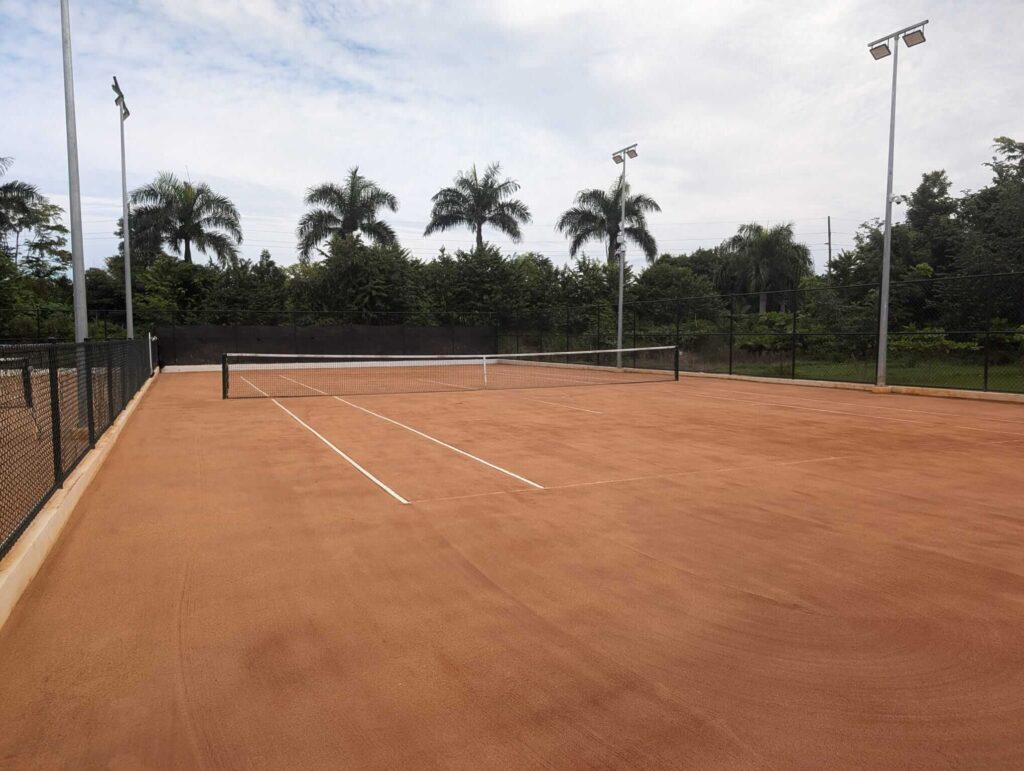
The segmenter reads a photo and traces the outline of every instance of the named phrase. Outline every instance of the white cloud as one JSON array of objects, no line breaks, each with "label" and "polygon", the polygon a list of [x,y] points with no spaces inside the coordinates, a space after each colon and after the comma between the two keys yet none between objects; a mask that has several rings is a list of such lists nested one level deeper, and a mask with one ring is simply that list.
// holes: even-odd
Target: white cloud
[{"label": "white cloud", "polygon": [[[270,0],[143,0],[137,3],[72,0],[77,106],[89,265],[99,264],[116,246],[110,234],[119,211],[119,149],[109,76],[117,73],[133,113],[127,125],[130,185],[142,184],[164,169],[208,181],[242,209],[247,255],[268,247],[280,262],[294,260],[293,231],[305,187],[341,175],[353,164],[397,195],[402,205],[393,221],[412,253],[427,259],[442,242],[454,248],[471,242],[469,232],[423,239],[430,196],[458,170],[496,160],[518,181],[536,219],[520,249],[537,249],[562,262],[568,245],[551,227],[579,188],[609,185],[616,172],[609,151],[639,141],[641,156],[628,169],[634,185],[657,198],[665,211],[650,220],[663,250],[678,252],[723,239],[743,220],[793,220],[822,263],[825,217],[833,215],[836,246],[849,245],[856,223],[881,213],[888,120],[889,69],[866,54],[867,40],[934,12],[926,44],[901,56],[895,188],[907,192],[925,171],[946,167],[958,188],[984,185],[991,139],[999,134],[1019,135],[1024,51],[998,42],[1002,31],[1024,23],[1024,5],[1009,0],[940,5],[914,0],[897,6],[878,0],[831,2],[576,2],[290,2]],[[8,109],[0,153],[17,158],[13,172],[64,201],[66,182],[59,23],[57,5],[0,0],[0,98]]]}]

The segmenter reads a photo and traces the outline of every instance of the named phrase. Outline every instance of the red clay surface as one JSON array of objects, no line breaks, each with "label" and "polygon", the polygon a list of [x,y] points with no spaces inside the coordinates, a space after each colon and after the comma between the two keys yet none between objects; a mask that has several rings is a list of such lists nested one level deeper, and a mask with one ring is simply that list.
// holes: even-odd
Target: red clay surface
[{"label": "red clay surface", "polygon": [[[282,399],[280,403],[410,504],[402,505],[270,400],[220,401],[217,373],[161,375],[134,414],[47,563],[0,635],[0,767],[467,768],[1023,767],[1024,761],[1024,412],[1022,406],[712,380],[562,389]],[[352,405],[406,425],[543,487],[537,488]]]}]

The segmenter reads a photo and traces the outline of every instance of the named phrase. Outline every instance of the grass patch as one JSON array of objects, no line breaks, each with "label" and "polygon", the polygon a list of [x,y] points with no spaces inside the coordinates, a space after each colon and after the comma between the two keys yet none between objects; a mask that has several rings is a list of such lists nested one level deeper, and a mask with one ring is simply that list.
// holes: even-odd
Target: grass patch
[{"label": "grass patch", "polygon": [[[985,387],[983,363],[946,360],[926,360],[911,364],[904,362],[890,360],[887,381],[889,385],[899,385],[972,390],[981,390]],[[875,378],[875,365],[873,361],[822,361],[797,359],[796,378],[801,379],[864,383],[873,383]],[[989,365],[988,390],[1013,393],[1024,393],[1024,362],[1014,364]],[[734,362],[733,374],[790,379],[792,375],[792,363],[788,359],[772,362],[760,362],[752,363]],[[705,371],[727,373],[727,365]]]}]

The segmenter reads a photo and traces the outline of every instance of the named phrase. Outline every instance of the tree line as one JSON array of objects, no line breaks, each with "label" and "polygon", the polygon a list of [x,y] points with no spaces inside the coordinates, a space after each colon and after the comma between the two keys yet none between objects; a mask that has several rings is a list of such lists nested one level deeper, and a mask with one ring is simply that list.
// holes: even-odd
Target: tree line
[{"label": "tree line", "polygon": [[[860,225],[852,248],[838,251],[825,272],[815,276],[808,247],[796,240],[792,224],[745,224],[719,245],[682,254],[660,253],[647,216],[661,211],[657,201],[616,181],[607,189],[583,189],[555,225],[569,239],[570,263],[558,266],[538,251],[506,254],[485,240],[491,228],[518,242],[533,215],[518,195],[520,187],[493,163],[480,172],[473,166],[435,194],[425,235],[464,227],[473,233],[476,246],[419,261],[403,249],[386,217],[400,206],[395,196],[353,167],[342,181],[310,187],[296,231],[297,262],[281,267],[266,250],[255,261],[241,257],[242,230],[236,205],[203,182],[192,183],[166,173],[131,193],[131,247],[136,315],[140,322],[279,323],[303,313],[310,323],[364,322],[459,323],[473,317],[505,323],[552,325],[565,307],[593,307],[610,314],[616,299],[619,236],[643,251],[648,263],[637,271],[626,266],[626,302],[653,310],[684,298],[711,298],[699,305],[709,321],[724,310],[748,312],[765,323],[797,302],[784,291],[842,285],[856,287],[842,294],[843,309],[829,308],[838,325],[872,317],[880,273],[883,229],[877,220]],[[893,228],[892,279],[901,282],[951,276],[1024,271],[1024,144],[1001,136],[987,165],[994,175],[986,187],[956,195],[945,171],[926,172],[915,190],[901,198],[907,217]],[[67,336],[71,301],[67,239],[61,211],[26,182],[0,181],[0,337]],[[894,300],[894,324],[915,326],[980,324],[982,314],[1013,320],[1024,298],[985,304],[979,298],[898,290]],[[88,307],[114,321],[124,306],[122,246],[102,267],[87,270]],[[602,245],[603,260],[585,253],[588,242]],[[0,175],[11,171],[11,158],[1,158]],[[626,219],[621,221],[622,197],[626,198]],[[197,253],[208,256],[206,264],[193,260]]]}]

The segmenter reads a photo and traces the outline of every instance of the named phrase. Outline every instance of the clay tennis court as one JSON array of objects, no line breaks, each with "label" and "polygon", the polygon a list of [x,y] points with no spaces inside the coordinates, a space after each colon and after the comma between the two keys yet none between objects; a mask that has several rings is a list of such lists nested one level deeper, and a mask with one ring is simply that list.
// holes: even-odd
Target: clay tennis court
[{"label": "clay tennis court", "polygon": [[162,374],[147,391],[49,559],[0,634],[0,756],[7,767],[515,768],[1021,767],[1024,758],[1024,407],[1015,405],[706,379],[583,387],[222,400],[219,373]]}]

